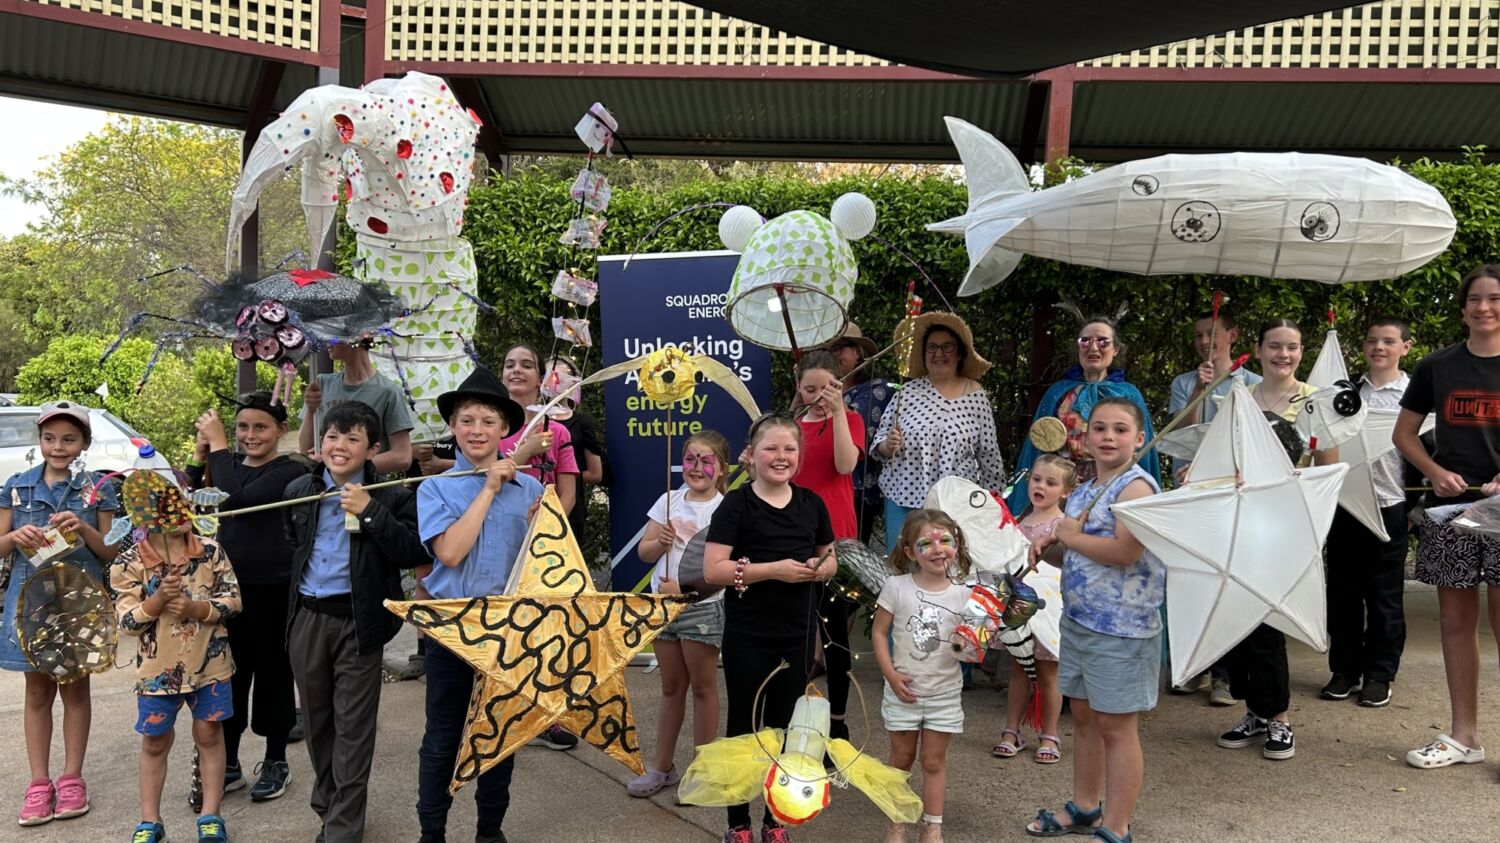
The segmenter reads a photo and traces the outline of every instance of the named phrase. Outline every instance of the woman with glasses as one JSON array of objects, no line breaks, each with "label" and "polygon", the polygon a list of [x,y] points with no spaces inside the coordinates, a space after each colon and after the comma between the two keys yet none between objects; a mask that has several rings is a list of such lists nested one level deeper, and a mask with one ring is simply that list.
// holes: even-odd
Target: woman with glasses
[{"label": "woman with glasses", "polygon": [[[1076,463],[1080,485],[1094,476],[1094,467],[1083,446],[1087,418],[1096,402],[1105,397],[1124,397],[1139,407],[1145,419],[1144,431],[1146,442],[1154,437],[1151,415],[1139,390],[1125,379],[1123,370],[1114,366],[1116,358],[1126,350],[1119,339],[1117,326],[1112,319],[1103,316],[1087,319],[1082,325],[1077,336],[1077,364],[1069,368],[1060,380],[1048,389],[1038,407],[1032,423],[1047,417],[1055,417],[1061,420],[1067,432],[1067,439],[1061,453]],[[1024,443],[1016,468],[1021,475],[1006,502],[1009,509],[1018,515],[1025,510],[1029,498],[1026,479],[1034,461],[1042,453],[1028,438]],[[1154,449],[1142,459],[1140,465],[1151,477],[1159,479],[1159,459]]]},{"label": "woman with glasses", "polygon": [[878,483],[885,499],[886,548],[894,548],[907,513],[922,507],[929,489],[945,476],[960,476],[988,489],[1003,489],[1005,473],[996,433],[992,405],[978,380],[992,365],[974,350],[970,328],[955,313],[931,312],[916,318],[912,325],[913,344],[907,367],[913,378],[897,393],[879,422],[873,455],[884,463]]}]

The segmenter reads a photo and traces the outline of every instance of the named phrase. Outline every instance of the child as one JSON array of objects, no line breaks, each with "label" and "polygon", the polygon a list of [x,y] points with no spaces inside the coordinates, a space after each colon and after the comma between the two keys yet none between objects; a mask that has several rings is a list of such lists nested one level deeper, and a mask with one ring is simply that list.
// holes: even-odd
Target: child
[{"label": "child", "polygon": [[[1232,696],[1245,700],[1247,710],[1238,723],[1215,740],[1219,747],[1235,749],[1262,744],[1262,757],[1271,760],[1285,760],[1295,756],[1295,736],[1288,719],[1290,684],[1285,635],[1269,625],[1261,624],[1227,653],[1223,661],[1229,670]],[[1302,406],[1300,402],[1318,390],[1295,377],[1303,355],[1302,334],[1296,322],[1278,318],[1263,325],[1257,339],[1256,353],[1262,368],[1263,381],[1248,389],[1262,411],[1292,423]],[[1338,460],[1336,447],[1302,457],[1302,464],[1328,465]]]},{"label": "child", "polygon": [[[225,793],[244,788],[247,783],[239,759],[240,740],[247,727],[266,738],[265,758],[257,767],[258,777],[249,795],[254,803],[275,799],[284,793],[290,778],[286,752],[289,734],[295,722],[293,678],[286,642],[292,552],[282,528],[283,514],[275,509],[224,520],[215,538],[234,561],[243,610],[226,624],[231,648],[236,655],[236,669],[231,681],[234,697],[234,715],[223,723],[226,751]],[[269,392],[257,392],[238,398],[234,419],[234,437],[240,453],[231,452],[224,427],[216,410],[209,409],[196,422],[198,437],[194,460],[189,462],[187,474],[192,487],[212,486],[229,494],[220,511],[229,511],[279,501],[288,484],[306,473],[302,466],[277,453],[278,440],[286,431],[286,407],[273,402]]]},{"label": "child", "polygon": [[[1115,517],[1110,506],[1158,493],[1157,481],[1138,466],[1125,467],[1144,442],[1144,419],[1139,407],[1128,398],[1106,397],[1093,405],[1084,441],[1097,475],[1073,490],[1067,500],[1066,517],[1055,525],[1053,539],[1033,546],[1033,565],[1041,557],[1053,562],[1059,550],[1063,552],[1061,588],[1064,604],[1058,672],[1059,691],[1072,700],[1075,734],[1073,798],[1064,804],[1064,818],[1044,808],[1026,828],[1032,836],[1059,836],[1092,827],[1094,838],[1109,843],[1127,843],[1131,840],[1130,819],[1142,788],[1143,762],[1138,731],[1139,713],[1155,708],[1159,679],[1162,623],[1159,610],[1165,596],[1165,568]],[[1085,524],[1078,520],[1092,501]]]},{"label": "child", "polygon": [[[794,483],[819,495],[829,512],[835,540],[859,538],[859,521],[855,511],[852,472],[864,458],[865,428],[860,416],[845,407],[836,359],[827,351],[807,352],[798,366],[798,407],[805,410],[799,421],[804,450]],[[829,591],[825,596],[820,627],[831,715],[830,737],[849,739],[846,715],[852,659],[849,643],[849,600]]]},{"label": "child", "polygon": [[[238,585],[228,557],[216,542],[194,535],[188,517],[189,508],[179,489],[149,472],[137,472],[126,479],[126,498],[146,501],[129,507],[133,524],[147,531],[147,537],[122,554],[111,572],[121,633],[140,637],[135,660],[139,714],[136,730],[143,735],[139,774],[142,821],[136,827],[131,843],[161,843],[166,836],[159,809],[178,711],[184,704],[190,708],[202,782],[202,811],[196,824],[200,843],[228,843],[227,829],[220,813],[226,759],[221,722],[234,714],[230,678],[235,670],[224,621],[241,611]],[[151,490],[144,481],[154,476],[164,487]],[[135,483],[143,487],[138,495],[131,492]]]},{"label": "child", "polygon": [[[887,579],[879,596],[871,634],[876,660],[886,682],[880,713],[890,735],[890,766],[909,771],[918,753],[919,736],[923,775],[921,843],[940,843],[946,776],[946,751],[953,736],[962,733],[964,714],[961,703],[963,677],[950,640],[969,598],[971,590],[950,580],[950,576],[967,577],[971,564],[959,526],[939,510],[919,509],[907,515],[890,562],[899,575]],[[887,832],[886,843],[903,843],[906,839],[906,825],[893,823]]]},{"label": "child", "polygon": [[399,568],[410,568],[427,554],[418,538],[415,495],[399,485],[366,492],[362,486],[378,479],[372,456],[379,449],[380,419],[371,406],[348,400],[330,408],[324,419],[321,472],[297,478],[285,488],[284,497],[291,500],[341,488],[340,494],[282,510],[284,536],[290,547],[289,574],[292,587],[282,597],[286,619],[282,628],[306,717],[306,742],[315,777],[310,802],[322,823],[320,838],[330,843],[362,840],[382,681],[382,647],[397,634],[401,621],[382,606],[385,599],[402,599]]},{"label": "child", "polygon": [[399,385],[375,371],[370,353],[373,340],[367,338],[351,342],[338,342],[329,346],[329,357],[342,364],[342,372],[322,373],[308,385],[304,395],[305,409],[299,435],[299,449],[315,459],[321,459],[313,446],[321,441],[328,411],[340,401],[359,401],[373,408],[381,420],[380,448],[373,461],[381,475],[407,470],[413,458],[411,431],[413,426],[406,395]]},{"label": "child", "polygon": [[[457,389],[438,396],[438,409],[448,421],[458,447],[455,470],[481,469],[485,473],[460,477],[439,476],[422,483],[417,493],[419,536],[436,563],[421,583],[432,599],[451,599],[501,594],[526,536],[528,511],[543,493],[540,482],[518,471],[514,461],[498,457],[500,440],[524,423],[524,412],[489,370],[478,367]],[[417,812],[421,830],[420,843],[444,843],[451,796],[448,790],[477,675],[471,666],[440,645],[426,647],[426,726],[420,750]],[[513,754],[478,778],[475,794],[478,816],[476,843],[504,843],[501,827],[510,802],[509,785],[514,765]]]},{"label": "child", "polygon": [[[1404,646],[1406,632],[1403,608],[1407,530],[1404,502],[1403,460],[1399,451],[1393,449],[1370,466],[1382,518],[1389,540],[1382,542],[1342,508],[1336,512],[1327,543],[1328,580],[1327,589],[1331,679],[1321,692],[1323,699],[1341,700],[1357,692],[1360,706],[1379,707],[1387,705]],[[1399,319],[1383,318],[1371,322],[1362,345],[1368,369],[1359,386],[1364,405],[1373,409],[1397,410],[1411,378],[1399,366],[1412,345],[1409,327]]]},{"label": "child", "polygon": [[[1021,532],[1035,545],[1051,539],[1058,523],[1065,517],[1060,506],[1076,484],[1076,466],[1070,459],[1054,454],[1044,454],[1034,461],[1028,482],[1029,506],[1019,524]],[[1058,684],[1058,657],[1037,641],[1035,645],[1035,668],[1042,706],[1042,723],[1034,758],[1037,763],[1054,764],[1061,760],[1061,744],[1057,729],[1061,708],[1061,696]],[[992,750],[992,755],[1003,758],[1013,757],[1026,747],[1020,730],[1028,704],[1028,695],[1022,692],[1031,681],[1018,661],[1011,659],[1009,691],[1007,695],[1006,725],[1001,733],[1002,739]]]},{"label": "child", "polygon": [[[104,544],[103,537],[110,529],[119,503],[111,485],[105,484],[92,504],[86,496],[98,477],[91,472],[74,473],[72,465],[89,443],[91,432],[87,407],[64,401],[43,405],[37,419],[41,464],[10,477],[0,492],[0,579],[5,580],[4,615],[0,622],[0,669],[24,672],[26,686],[23,730],[31,777],[19,817],[20,826],[33,826],[88,813],[89,805],[85,783],[81,775],[91,722],[90,682],[87,676],[62,686],[32,667],[20,646],[14,625],[22,586],[35,570],[27,555],[46,543],[44,532],[48,527],[77,534],[82,541],[62,558],[83,568],[96,579],[102,579],[99,563],[114,559],[117,551]],[[64,773],[54,784],[50,777],[49,758],[53,726],[53,700],[59,695],[63,702]]]},{"label": "child", "polygon": [[[687,607],[671,625],[656,637],[653,647],[660,667],[662,696],[658,725],[656,763],[626,787],[633,797],[647,797],[677,782],[682,775],[674,767],[675,745],[684,719],[687,690],[693,689],[694,746],[700,746],[716,738],[719,720],[717,684],[718,656],[724,625],[723,593]],[[653,574],[653,592],[667,594],[682,594],[677,570],[688,541],[708,526],[727,489],[729,457],[727,440],[716,431],[704,431],[690,436],[684,444],[682,466],[685,487],[661,496],[649,511],[647,528],[637,550],[642,560],[657,566]]]},{"label": "child", "polygon": [[[754,481],[728,492],[713,516],[706,539],[705,576],[710,582],[732,587],[735,593],[724,601],[726,618],[722,650],[727,702],[726,737],[750,734],[756,713],[751,710],[759,688],[784,660],[790,666],[765,684],[758,720],[772,728],[786,725],[810,675],[822,588],[837,570],[831,551],[834,534],[827,507],[816,494],[791,484],[800,464],[801,431],[795,420],[772,413],[757,420],[749,430],[744,461],[751,463]],[[749,804],[730,806],[724,843],[753,843]],[[766,809],[760,843],[788,843],[790,836]]]}]

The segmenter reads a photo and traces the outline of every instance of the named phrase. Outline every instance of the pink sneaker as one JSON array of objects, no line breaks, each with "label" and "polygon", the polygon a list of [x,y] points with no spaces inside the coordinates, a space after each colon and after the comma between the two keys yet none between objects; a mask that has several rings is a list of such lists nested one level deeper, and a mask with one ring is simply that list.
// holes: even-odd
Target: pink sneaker
[{"label": "pink sneaker", "polygon": [[54,804],[55,792],[51,780],[46,778],[32,780],[27,788],[19,820],[20,826],[37,826],[51,821],[54,817]]},{"label": "pink sneaker", "polygon": [[54,817],[58,819],[66,819],[81,816],[89,812],[90,808],[84,779],[78,775],[65,775],[56,780],[56,801]]}]

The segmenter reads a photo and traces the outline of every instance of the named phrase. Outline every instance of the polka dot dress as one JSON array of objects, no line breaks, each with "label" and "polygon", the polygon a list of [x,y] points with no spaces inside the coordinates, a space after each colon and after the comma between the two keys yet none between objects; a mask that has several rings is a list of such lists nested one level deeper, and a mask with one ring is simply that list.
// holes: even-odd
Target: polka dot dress
[{"label": "polka dot dress", "polygon": [[879,485],[886,498],[902,507],[921,508],[929,489],[945,476],[960,476],[988,489],[1002,489],[1005,481],[1004,467],[998,444],[992,408],[986,393],[980,388],[952,400],[945,398],[926,377],[907,383],[891,402],[881,421],[874,441],[883,441],[893,427],[899,424],[904,438],[902,450],[885,464],[880,474]]}]

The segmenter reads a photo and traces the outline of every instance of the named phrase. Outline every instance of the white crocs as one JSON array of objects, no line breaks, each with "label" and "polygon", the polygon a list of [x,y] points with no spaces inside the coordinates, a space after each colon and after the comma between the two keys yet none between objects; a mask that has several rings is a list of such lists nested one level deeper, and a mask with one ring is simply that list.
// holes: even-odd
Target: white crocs
[{"label": "white crocs", "polygon": [[1482,763],[1485,759],[1485,752],[1483,748],[1469,748],[1453,740],[1447,733],[1437,735],[1436,739],[1427,746],[1408,752],[1406,756],[1406,763],[1414,768],[1423,769],[1435,769],[1457,764],[1469,764]]}]

